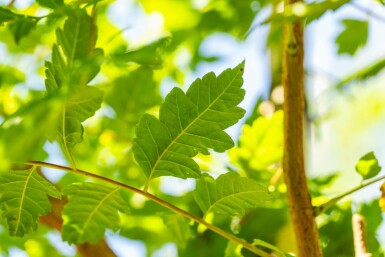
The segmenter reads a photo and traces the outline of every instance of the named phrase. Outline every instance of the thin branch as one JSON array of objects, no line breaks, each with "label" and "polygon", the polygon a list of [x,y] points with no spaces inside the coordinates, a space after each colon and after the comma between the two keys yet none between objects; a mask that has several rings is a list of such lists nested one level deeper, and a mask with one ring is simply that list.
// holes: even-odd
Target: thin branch
[{"label": "thin branch", "polygon": [[28,161],[24,164],[43,167],[66,171],[82,175],[91,178],[99,180],[118,187],[141,195],[147,198],[172,211],[205,226],[212,231],[233,242],[241,245],[245,248],[254,253],[262,257],[272,257],[269,253],[255,247],[246,241],[231,234],[213,225],[198,217],[165,201],[149,193],[133,187],[105,177],[85,171],[77,169],[75,170],[72,168],[44,162],[36,161]]},{"label": "thin branch", "polygon": [[353,188],[339,195],[332,198],[328,201],[325,203],[314,208],[315,210],[315,214],[316,216],[322,213],[335,204],[340,200],[349,195],[366,187],[382,180],[385,179],[385,175],[372,180],[365,183],[361,183],[360,185]]}]

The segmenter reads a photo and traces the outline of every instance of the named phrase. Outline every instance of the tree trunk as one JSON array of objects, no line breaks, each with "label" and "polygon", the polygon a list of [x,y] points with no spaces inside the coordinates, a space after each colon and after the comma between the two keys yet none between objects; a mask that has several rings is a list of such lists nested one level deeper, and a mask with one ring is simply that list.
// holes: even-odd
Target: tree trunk
[{"label": "tree trunk", "polygon": [[[286,23],[284,27],[283,71],[284,101],[284,155],[283,159],[284,179],[287,186],[287,195],[291,218],[294,228],[296,238],[299,257],[321,257],[322,253],[319,241],[319,237],[307,184],[304,161],[304,101],[304,68],[303,59],[304,55],[303,40],[303,21]],[[287,5],[298,1],[296,0],[287,0]]]}]

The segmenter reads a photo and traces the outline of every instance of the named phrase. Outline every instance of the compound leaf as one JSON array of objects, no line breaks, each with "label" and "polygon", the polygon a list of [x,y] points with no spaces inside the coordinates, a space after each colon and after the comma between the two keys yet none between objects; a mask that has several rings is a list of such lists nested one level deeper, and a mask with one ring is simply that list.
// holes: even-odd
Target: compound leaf
[{"label": "compound leaf", "polygon": [[63,213],[64,222],[62,235],[64,240],[72,243],[79,244],[86,241],[93,243],[98,242],[104,235],[105,229],[107,228],[115,231],[119,229],[119,218],[118,211],[125,213],[129,212],[126,201],[125,203],[120,192],[121,188],[113,188],[104,186],[97,184],[85,182],[86,183],[73,184],[63,189],[63,193],[69,197],[69,201],[65,206]]},{"label": "compound leaf", "polygon": [[0,174],[0,203],[3,214],[2,215],[7,221],[10,235],[23,236],[28,233],[36,230],[38,225],[38,217],[49,213],[51,208],[51,204],[47,196],[48,195],[59,199],[61,196],[60,192],[49,182],[36,173],[36,167],[33,167],[27,170],[13,170],[7,173]]},{"label": "compound leaf", "polygon": [[240,177],[236,172],[230,172],[221,175],[215,180],[210,175],[205,174],[198,180],[194,194],[195,199],[200,208],[203,212],[205,216],[210,213],[224,213],[232,216],[239,215],[244,215],[247,210],[265,205],[267,201],[273,200],[273,198],[266,188],[253,180],[245,177]]},{"label": "compound leaf", "polygon": [[244,115],[245,111],[237,106],[242,100],[244,96],[244,91],[241,87],[243,82],[242,78],[244,62],[234,68],[226,70],[217,77],[213,73],[209,73],[202,78],[195,81],[185,94],[180,88],[174,88],[167,96],[160,108],[159,119],[149,114],[143,115],[136,129],[136,138],[134,139],[133,150],[137,161],[140,165],[148,178],[147,184],[153,178],[160,176],[173,176],[183,178],[200,176],[200,170],[197,164],[192,158],[199,153],[208,154],[208,147],[218,152],[222,152],[232,147],[234,143],[228,134],[223,131],[238,121]]},{"label": "compound leaf", "polygon": [[92,116],[100,108],[103,97],[102,91],[86,85],[99,72],[99,65],[98,60],[103,53],[100,49],[94,49],[96,38],[96,29],[92,23],[91,18],[84,10],[79,10],[70,13],[64,25],[64,29],[57,29],[57,44],[54,45],[52,51],[52,62],[46,62],[46,78],[45,85],[49,94],[60,92],[66,95],[67,100],[63,108],[60,122],[57,133],[60,141],[66,153],[72,158],[71,152],[76,144],[82,142],[83,128],[81,123]]}]

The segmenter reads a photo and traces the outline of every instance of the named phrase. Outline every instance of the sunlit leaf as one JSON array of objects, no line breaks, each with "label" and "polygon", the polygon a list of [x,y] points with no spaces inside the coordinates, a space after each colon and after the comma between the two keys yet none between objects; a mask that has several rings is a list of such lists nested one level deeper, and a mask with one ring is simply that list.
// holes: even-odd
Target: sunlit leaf
[{"label": "sunlit leaf", "polygon": [[255,246],[262,246],[272,250],[276,252],[278,256],[283,257],[294,257],[294,255],[289,254],[282,251],[282,250],[275,246],[264,241],[258,239],[254,239],[253,244]]},{"label": "sunlit leaf", "polygon": [[344,28],[336,39],[336,43],[338,47],[338,54],[346,53],[352,55],[360,48],[366,44],[368,36],[368,21],[356,20],[350,19],[346,19],[341,22],[343,22]]},{"label": "sunlit leaf", "polygon": [[11,235],[22,236],[37,229],[38,223],[38,217],[47,214],[51,208],[51,204],[48,199],[48,195],[59,199],[61,196],[60,192],[49,182],[37,174],[35,166],[28,170],[14,170],[0,175],[0,202],[3,213],[2,215],[7,221],[9,232]]},{"label": "sunlit leaf", "polygon": [[186,94],[179,88],[174,88],[168,95],[160,108],[159,120],[153,116],[148,114],[144,115],[137,126],[133,149],[136,158],[149,180],[156,177],[170,175],[183,178],[200,176],[200,171],[198,166],[192,158],[200,152],[208,155],[208,147],[220,153],[230,148],[234,145],[231,138],[223,130],[236,123],[244,114],[244,110],[236,106],[243,100],[244,92],[241,88],[243,82],[242,77],[244,64],[243,63],[232,69],[226,70],[217,77],[212,73],[207,74],[201,79],[196,80],[190,87]]},{"label": "sunlit leaf", "polygon": [[360,158],[355,167],[357,172],[361,175],[363,180],[369,179],[377,175],[381,170],[381,166],[379,166],[378,161],[373,152],[369,152]]},{"label": "sunlit leaf", "polygon": [[265,187],[259,184],[253,180],[245,177],[240,177],[236,172],[229,172],[219,176],[216,180],[205,173],[197,182],[196,188],[194,192],[195,199],[205,216],[206,215],[211,212],[216,213],[224,213],[232,216],[239,215],[244,215],[247,210],[254,208],[263,206],[273,199],[272,195],[268,191]]},{"label": "sunlit leaf", "polygon": [[118,212],[128,213],[129,212],[127,204],[123,199],[119,188],[113,188],[91,183],[82,183],[80,184],[73,184],[63,189],[63,193],[69,197],[69,201],[65,206],[63,213],[64,220],[62,236],[66,242],[78,244],[87,241],[94,243],[98,242],[104,235],[106,228],[110,229],[114,231],[118,230],[120,224]]},{"label": "sunlit leaf", "polygon": [[30,18],[26,16],[24,17],[18,18],[13,22],[8,25],[8,27],[14,36],[15,42],[18,43],[19,43],[20,39],[23,37],[27,36],[30,32],[30,31],[36,27],[37,21],[38,20]]},{"label": "sunlit leaf", "polygon": [[15,67],[4,65],[0,65],[0,87],[3,85],[12,85],[12,86],[25,80],[25,74],[21,71]]}]

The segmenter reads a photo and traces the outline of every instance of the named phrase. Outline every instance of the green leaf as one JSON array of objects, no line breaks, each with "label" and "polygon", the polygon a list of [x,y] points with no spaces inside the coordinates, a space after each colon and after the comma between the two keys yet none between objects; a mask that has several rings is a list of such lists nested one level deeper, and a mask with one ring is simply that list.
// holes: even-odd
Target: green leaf
[{"label": "green leaf", "polygon": [[16,19],[16,20],[10,23],[9,23],[8,27],[12,33],[14,37],[16,43],[18,44],[22,37],[24,37],[28,35],[31,31],[31,30],[35,28],[38,20],[37,19],[33,19],[27,16],[22,17]]},{"label": "green leaf", "polygon": [[62,235],[64,240],[70,243],[80,244],[86,241],[93,243],[98,242],[104,235],[106,227],[107,228],[117,232],[120,222],[118,212],[129,213],[129,210],[126,203],[123,199],[119,188],[113,188],[104,186],[97,184],[85,182],[80,184],[73,184],[63,189],[63,193],[69,197],[69,201],[65,206],[63,213],[63,219],[64,219]]},{"label": "green leaf", "polygon": [[46,62],[46,78],[45,85],[49,94],[60,92],[66,95],[67,99],[66,103],[62,111],[60,122],[58,129],[59,140],[65,151],[73,162],[71,152],[75,145],[82,142],[83,130],[82,122],[91,117],[100,108],[103,98],[103,94],[101,90],[85,85],[99,72],[99,65],[98,61],[103,52],[99,49],[94,49],[96,39],[95,28],[85,10],[78,10],[70,13],[64,25],[64,29],[57,29],[57,44],[54,45],[52,51],[52,62]]},{"label": "green leaf", "polygon": [[381,166],[379,166],[378,161],[373,152],[369,152],[360,158],[355,167],[356,171],[361,175],[363,180],[369,179],[377,175],[381,170]]},{"label": "green leaf", "polygon": [[8,9],[1,7],[0,8],[0,25],[1,25],[5,22],[13,21],[14,20],[20,17],[21,15],[16,14],[11,11]]},{"label": "green leaf", "polygon": [[167,227],[169,231],[173,234],[178,246],[184,249],[187,243],[192,237],[191,229],[189,225],[189,221],[185,218],[178,214],[164,214],[162,216],[164,223]]},{"label": "green leaf", "polygon": [[15,67],[10,66],[6,65],[0,65],[0,87],[3,85],[15,85],[15,84],[23,82],[25,79],[25,74]]},{"label": "green leaf", "polygon": [[276,252],[281,257],[294,257],[294,255],[288,254],[284,252],[277,247],[266,242],[258,239],[254,239],[253,244],[251,245],[258,246],[262,246],[272,250]]},{"label": "green leaf", "polygon": [[241,252],[241,251],[243,247],[241,244],[238,244],[231,241],[229,241],[225,250],[225,257],[244,257],[244,256]]},{"label": "green leaf", "polygon": [[335,87],[338,89],[342,88],[348,84],[354,81],[362,81],[375,76],[384,69],[385,65],[385,59],[382,59],[375,62],[374,62],[367,66],[363,68],[358,70],[342,79]]},{"label": "green leaf", "polygon": [[41,6],[53,9],[55,9],[59,7],[62,7],[64,5],[64,1],[62,0],[36,0],[37,3]]},{"label": "green leaf", "polygon": [[305,19],[307,23],[309,23],[319,18],[328,11],[334,11],[338,9],[342,6],[351,0],[327,0],[320,2],[307,3],[298,2],[288,5],[283,12],[277,13],[273,13],[270,17],[266,19],[263,23],[264,24],[274,21],[286,21],[291,22],[303,19]]},{"label": "green leaf", "polygon": [[153,178],[160,176],[173,176],[183,178],[200,176],[200,170],[197,164],[192,158],[199,152],[208,154],[208,147],[218,152],[222,152],[232,147],[234,143],[228,134],[222,131],[235,123],[244,115],[245,111],[237,106],[242,100],[245,92],[241,88],[243,81],[242,77],[244,62],[233,69],[226,70],[217,77],[212,73],[205,75],[202,79],[198,79],[191,85],[186,94],[180,88],[174,88],[167,96],[164,103],[160,106],[159,120],[148,114],[143,115],[136,129],[136,138],[134,139],[133,150],[137,161],[148,178],[148,182]]},{"label": "green leaf", "polygon": [[59,199],[61,196],[60,192],[49,182],[37,174],[35,166],[27,170],[16,170],[1,174],[0,177],[0,204],[3,212],[2,216],[7,220],[10,235],[22,236],[37,229],[38,223],[38,217],[49,213],[51,208],[51,204],[47,196],[48,195]]},{"label": "green leaf", "polygon": [[346,53],[352,55],[360,48],[366,44],[368,36],[368,23],[367,21],[348,19],[346,19],[341,22],[343,22],[344,28],[336,39],[336,43],[338,47],[338,54]]},{"label": "green leaf", "polygon": [[194,192],[194,196],[197,203],[205,216],[209,213],[224,213],[232,216],[239,215],[244,215],[247,210],[265,205],[269,201],[273,199],[272,194],[268,192],[267,188],[250,179],[245,177],[240,177],[236,172],[230,172],[221,175],[215,180],[210,176],[204,173],[201,178],[197,182],[196,188]]},{"label": "green leaf", "polygon": [[163,63],[166,52],[166,48],[170,45],[171,39],[170,37],[165,37],[157,40],[149,44],[135,50],[130,51],[123,53],[115,53],[112,57],[114,61],[121,62],[133,62],[137,63],[141,65],[150,66],[154,68],[157,67],[161,67]]}]

